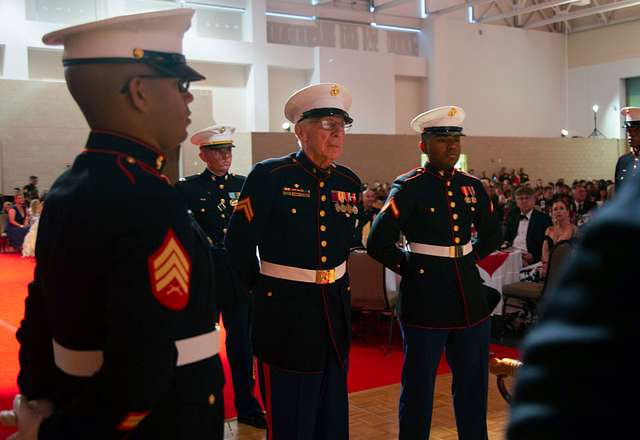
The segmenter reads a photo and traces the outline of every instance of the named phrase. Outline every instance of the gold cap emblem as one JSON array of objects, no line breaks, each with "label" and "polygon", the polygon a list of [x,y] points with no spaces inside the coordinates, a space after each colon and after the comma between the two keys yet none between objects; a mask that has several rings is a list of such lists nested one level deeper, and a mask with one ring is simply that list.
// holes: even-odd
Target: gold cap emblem
[{"label": "gold cap emblem", "polygon": [[457,109],[453,108],[451,108],[448,113],[449,118],[450,117],[454,117],[456,115],[457,111]]},{"label": "gold cap emblem", "polygon": [[140,48],[134,48],[133,50],[133,54],[134,58],[139,59],[143,58],[144,54],[144,50]]},{"label": "gold cap emblem", "polygon": [[159,171],[162,167],[164,163],[165,158],[161,155],[156,158],[156,169]]},{"label": "gold cap emblem", "polygon": [[335,97],[336,96],[340,93],[340,89],[339,89],[338,85],[334,84],[331,87],[330,91],[330,95]]}]

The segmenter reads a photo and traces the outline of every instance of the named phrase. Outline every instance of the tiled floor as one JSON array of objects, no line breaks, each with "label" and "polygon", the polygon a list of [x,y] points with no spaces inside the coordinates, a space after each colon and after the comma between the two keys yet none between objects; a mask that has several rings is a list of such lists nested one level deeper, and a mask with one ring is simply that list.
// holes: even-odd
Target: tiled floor
[{"label": "tiled floor", "polygon": [[[396,384],[350,394],[350,440],[386,440],[397,439],[398,429],[398,423],[397,416],[400,385]],[[430,440],[457,440],[457,436],[450,392],[451,382],[451,374],[439,375],[436,382],[436,392]],[[489,440],[503,440],[505,428],[508,417],[508,406],[499,394],[495,382],[495,376],[490,376],[488,418]],[[234,421],[227,424],[225,434],[225,440],[265,440],[265,432],[244,425],[239,425]]]}]

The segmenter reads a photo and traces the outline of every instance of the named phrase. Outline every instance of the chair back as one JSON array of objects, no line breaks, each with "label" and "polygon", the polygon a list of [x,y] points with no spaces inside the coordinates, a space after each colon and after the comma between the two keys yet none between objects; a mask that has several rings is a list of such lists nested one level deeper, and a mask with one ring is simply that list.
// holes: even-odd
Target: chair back
[{"label": "chair back", "polygon": [[550,254],[546,278],[544,283],[543,292],[557,281],[567,259],[570,255],[573,249],[573,244],[569,241],[563,241],[555,245]]},{"label": "chair back", "polygon": [[385,311],[389,311],[389,306],[386,294],[384,271],[384,266],[367,254],[366,250],[357,249],[352,250],[348,258],[347,267],[351,289],[351,304],[353,309]]},{"label": "chair back", "polygon": [[0,214],[0,234],[4,233],[6,229],[8,222],[8,215],[7,213],[4,213]]}]

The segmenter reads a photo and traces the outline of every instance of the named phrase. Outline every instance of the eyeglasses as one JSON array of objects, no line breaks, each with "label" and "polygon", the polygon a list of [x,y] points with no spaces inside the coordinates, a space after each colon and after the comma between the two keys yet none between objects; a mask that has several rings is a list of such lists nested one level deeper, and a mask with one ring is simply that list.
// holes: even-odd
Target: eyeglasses
[{"label": "eyeglasses", "polygon": [[185,79],[159,75],[138,75],[129,79],[121,89],[119,93],[127,93],[129,90],[129,84],[134,78],[153,79],[175,79],[177,88],[180,93],[184,93],[188,92],[190,85],[190,80]]},{"label": "eyeglasses", "polygon": [[319,122],[320,126],[323,130],[332,131],[337,131],[335,130],[346,132],[350,130],[352,126],[351,124],[347,124],[343,121],[334,121],[336,120],[321,118],[323,119],[316,120]]}]

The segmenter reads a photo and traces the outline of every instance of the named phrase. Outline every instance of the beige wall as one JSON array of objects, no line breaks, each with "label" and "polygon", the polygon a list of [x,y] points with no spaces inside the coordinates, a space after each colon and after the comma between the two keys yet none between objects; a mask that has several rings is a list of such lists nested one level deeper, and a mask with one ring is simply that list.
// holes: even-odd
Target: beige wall
[{"label": "beige wall", "polygon": [[544,183],[562,178],[569,182],[575,179],[613,179],[615,166],[618,156],[624,153],[625,144],[621,140],[611,139],[600,140],[587,138],[575,139],[549,138],[470,137],[463,138],[462,149],[468,156],[468,166],[479,176],[483,170],[489,176],[504,166],[508,171],[522,167],[532,179],[543,179]]},{"label": "beige wall", "polygon": [[637,43],[640,39],[640,20],[628,23],[615,25],[589,31],[569,34],[568,39],[568,68],[605,63],[626,59],[635,58],[640,58],[640,47]]},{"label": "beige wall", "polygon": [[395,119],[396,123],[395,134],[413,134],[414,132],[409,125],[410,121],[418,114],[428,110],[427,105],[427,79],[419,77],[395,76]]},{"label": "beige wall", "polygon": [[284,106],[289,97],[296,91],[306,86],[310,83],[310,78],[311,72],[307,70],[290,69],[274,67],[268,67],[269,85],[269,130],[276,132],[282,131],[282,123],[286,121],[284,114]]},{"label": "beige wall", "polygon": [[[546,182],[562,178],[569,182],[577,178],[594,179],[612,179],[617,158],[625,150],[621,140],[533,138],[482,137],[470,136],[463,138],[462,149],[467,156],[469,169],[473,169],[478,174],[486,170],[488,175],[499,170],[503,166],[509,170],[523,167],[533,180],[539,178]],[[415,167],[419,166],[420,152],[417,146],[419,139],[416,135],[377,135],[349,134],[346,139],[344,153],[338,162],[351,168],[359,175],[363,182],[389,181]],[[285,155],[297,149],[295,135],[286,133],[253,133],[252,143],[253,159],[254,163],[270,157],[277,157]]]},{"label": "beige wall", "polygon": [[[48,189],[54,181],[71,163],[84,146],[89,130],[85,120],[62,82],[7,80],[0,80],[0,169],[0,194],[13,194],[13,187],[21,187],[28,183],[28,176],[33,174],[40,178],[39,186],[41,190]],[[212,103],[211,92],[207,90],[194,90],[194,101],[190,106],[192,123],[189,129],[189,134],[212,123]],[[189,148],[193,148],[187,140],[183,145],[183,151]]]}]

